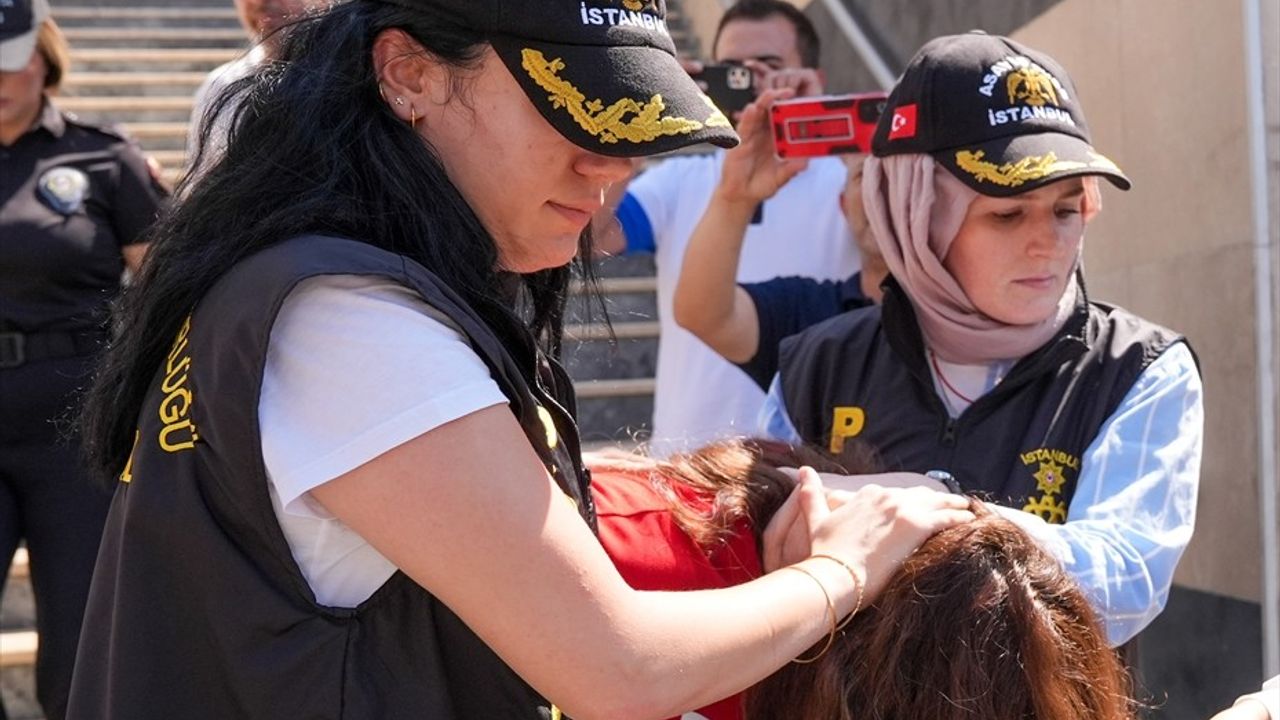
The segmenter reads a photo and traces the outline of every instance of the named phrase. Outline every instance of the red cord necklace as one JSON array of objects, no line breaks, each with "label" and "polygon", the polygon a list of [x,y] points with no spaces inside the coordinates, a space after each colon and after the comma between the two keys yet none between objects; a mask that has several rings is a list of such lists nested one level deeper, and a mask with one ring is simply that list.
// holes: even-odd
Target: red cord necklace
[{"label": "red cord necklace", "polygon": [[948,381],[941,368],[938,362],[936,354],[929,350],[929,354],[933,368],[939,380],[946,390],[953,394],[959,399],[970,405],[974,404],[974,400],[963,394]]}]

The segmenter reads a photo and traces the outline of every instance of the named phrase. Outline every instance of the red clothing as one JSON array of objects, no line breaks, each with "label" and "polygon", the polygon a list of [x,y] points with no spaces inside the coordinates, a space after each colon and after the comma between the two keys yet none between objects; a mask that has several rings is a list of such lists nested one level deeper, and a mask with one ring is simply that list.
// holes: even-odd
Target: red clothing
[{"label": "red clothing", "polygon": [[[654,490],[645,472],[593,471],[591,488],[597,510],[600,540],[622,576],[634,589],[673,591],[721,588],[744,583],[763,574],[752,528],[745,520],[735,526],[735,532],[725,543],[707,554],[676,523],[667,501]],[[736,695],[696,711],[708,720],[742,720],[741,695]]]}]

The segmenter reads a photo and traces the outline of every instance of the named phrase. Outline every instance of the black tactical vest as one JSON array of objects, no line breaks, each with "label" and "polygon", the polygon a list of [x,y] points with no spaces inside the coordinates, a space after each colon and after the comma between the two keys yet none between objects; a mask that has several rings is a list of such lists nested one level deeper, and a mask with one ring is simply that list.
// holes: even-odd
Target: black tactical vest
[{"label": "black tactical vest", "polygon": [[786,409],[802,439],[838,452],[848,437],[868,442],[879,452],[886,470],[924,472],[933,469],[950,471],[964,490],[1000,504],[1032,512],[1052,523],[1064,523],[1086,450],[1142,372],[1164,351],[1184,338],[1120,309],[1081,299],[1073,315],[1053,339],[1015,364],[1003,381],[953,420],[936,393],[912,305],[895,282],[889,279],[883,305],[843,314],[782,342],[780,378]]},{"label": "black tactical vest", "polygon": [[[556,480],[594,527],[587,476],[581,466],[570,381],[559,366],[536,351],[531,337],[506,348],[465,302],[420,264],[355,241],[314,236],[292,239],[241,262],[219,280],[183,325],[143,407],[135,448],[116,492],[102,543],[80,643],[68,717],[92,720],[279,718],[303,719],[547,719],[554,711],[438,600],[399,571],[356,609],[319,606],[295,562],[271,507],[259,434],[258,405],[270,329],[285,297],[299,281],[321,274],[381,275],[413,289],[465,335],[509,400],[510,408]],[[429,381],[430,364],[425,358],[424,381]]]}]

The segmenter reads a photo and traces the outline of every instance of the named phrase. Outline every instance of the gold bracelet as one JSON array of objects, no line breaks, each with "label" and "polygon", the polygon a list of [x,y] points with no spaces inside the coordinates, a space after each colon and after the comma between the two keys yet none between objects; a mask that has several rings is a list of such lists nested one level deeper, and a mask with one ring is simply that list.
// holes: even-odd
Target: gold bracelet
[{"label": "gold bracelet", "polygon": [[818,585],[825,599],[831,624],[831,630],[822,649],[812,657],[808,658],[795,657],[791,662],[801,664],[808,664],[814,662],[823,656],[832,647],[837,629],[837,618],[835,608],[829,593],[817,576],[807,569],[797,565],[790,565],[782,568],[800,572],[809,577]]},{"label": "gold bracelet", "polygon": [[837,625],[836,630],[843,630],[852,620],[860,610],[864,599],[865,587],[865,581],[861,580],[853,568],[847,562],[840,558],[829,554],[815,554],[810,557],[827,559],[836,563],[843,567],[849,574],[858,593],[854,608],[848,616]]}]

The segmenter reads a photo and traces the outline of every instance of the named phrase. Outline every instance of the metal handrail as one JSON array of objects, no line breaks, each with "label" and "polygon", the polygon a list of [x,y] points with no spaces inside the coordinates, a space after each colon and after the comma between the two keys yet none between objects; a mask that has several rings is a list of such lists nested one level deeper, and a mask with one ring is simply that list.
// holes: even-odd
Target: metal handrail
[{"label": "metal handrail", "polygon": [[820,0],[831,16],[833,20],[857,53],[882,89],[889,90],[896,84],[897,75],[882,57],[861,25],[841,0]]}]

